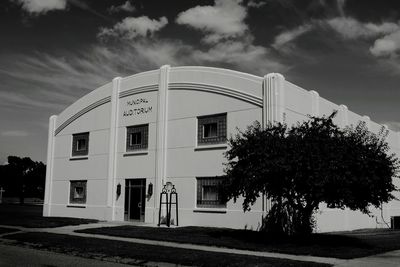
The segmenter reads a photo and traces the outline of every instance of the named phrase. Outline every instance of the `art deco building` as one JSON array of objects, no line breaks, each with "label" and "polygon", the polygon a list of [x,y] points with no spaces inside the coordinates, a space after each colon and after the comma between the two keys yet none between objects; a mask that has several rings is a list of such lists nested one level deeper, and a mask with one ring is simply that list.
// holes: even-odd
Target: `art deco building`
[{"label": "art deco building", "polygon": [[[164,66],[159,69],[121,78],[116,78],[111,82],[94,90],[71,105],[58,115],[50,118],[44,215],[89,218],[114,221],[134,220],[157,224],[159,217],[160,192],[167,181],[175,185],[179,198],[179,225],[194,225],[257,229],[260,225],[262,215],[268,212],[269,202],[261,197],[255,204],[250,212],[243,213],[242,201],[223,203],[219,197],[217,187],[223,173],[225,159],[223,154],[227,149],[226,138],[256,121],[264,124],[275,121],[291,124],[308,119],[307,115],[328,115],[337,110],[336,122],[340,127],[365,121],[371,131],[378,132],[382,126],[350,111],[343,105],[337,105],[319,96],[316,91],[307,91],[285,80],[282,75],[274,73],[261,77],[225,69],[202,67],[174,67]],[[354,211],[329,209],[321,205],[321,211],[317,216],[317,231],[344,230],[379,226],[382,221],[380,210],[373,210],[374,218]],[[400,202],[393,201],[383,206],[383,218],[388,221],[390,216],[400,215]],[[400,154],[400,134],[390,131],[387,139],[393,152]]]}]

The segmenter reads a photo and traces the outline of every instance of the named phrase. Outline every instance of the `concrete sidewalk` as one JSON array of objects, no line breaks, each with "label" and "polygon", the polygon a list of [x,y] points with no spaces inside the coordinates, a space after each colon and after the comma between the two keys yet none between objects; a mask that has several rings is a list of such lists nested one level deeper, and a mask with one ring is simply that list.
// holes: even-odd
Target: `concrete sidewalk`
[{"label": "concrete sidewalk", "polygon": [[[121,223],[109,222],[98,222],[100,223],[85,224],[52,228],[29,228],[14,226],[0,225],[0,227],[11,228],[19,231],[28,232],[43,232],[69,235],[73,236],[86,237],[135,243],[186,249],[198,250],[211,252],[228,253],[261,257],[275,258],[309,262],[325,263],[340,267],[359,266],[366,267],[375,266],[390,267],[395,266],[400,267],[400,250],[363,258],[348,260],[333,258],[302,255],[297,255],[269,252],[244,250],[221,247],[200,245],[162,241],[143,239],[101,235],[96,234],[78,233],[73,231],[92,228],[121,226]],[[2,235],[6,235],[12,233],[7,233]]]},{"label": "concrete sidewalk", "polygon": [[385,253],[361,258],[351,259],[353,260],[348,260],[345,262],[335,265],[335,267],[399,267],[400,265],[400,250],[395,250],[397,251],[392,251]]}]

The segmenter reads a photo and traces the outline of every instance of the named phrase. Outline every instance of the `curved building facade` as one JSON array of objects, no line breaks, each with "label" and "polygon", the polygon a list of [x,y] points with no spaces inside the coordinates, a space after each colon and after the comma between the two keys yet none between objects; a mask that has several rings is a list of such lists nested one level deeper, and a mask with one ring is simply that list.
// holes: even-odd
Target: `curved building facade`
[{"label": "curved building facade", "polygon": [[[305,90],[285,80],[282,75],[274,73],[261,77],[225,69],[202,67],[176,67],[164,66],[157,70],[145,72],[123,78],[115,78],[112,82],[100,87],[78,100],[58,115],[50,116],[44,216],[64,216],[116,221],[133,220],[156,224],[159,218],[160,193],[164,185],[169,182],[175,186],[179,197],[179,225],[194,225],[257,229],[260,225],[262,215],[268,212],[269,202],[261,197],[249,212],[243,213],[242,201],[223,203],[219,199],[217,187],[221,180],[225,159],[223,155],[227,148],[226,138],[256,121],[265,124],[276,120],[290,124],[307,119],[307,115],[325,115],[337,110],[336,124],[343,126],[365,121],[371,131],[378,132],[382,126],[373,122],[366,116],[360,116],[350,111],[343,105],[337,105],[320,97],[317,92]],[[393,201],[383,206],[383,219],[380,210],[373,210],[374,217],[347,210],[327,209],[322,205],[317,217],[317,231],[345,230],[379,226],[391,216],[400,215],[400,203]],[[400,134],[389,130],[388,141],[392,150],[400,156]]]}]

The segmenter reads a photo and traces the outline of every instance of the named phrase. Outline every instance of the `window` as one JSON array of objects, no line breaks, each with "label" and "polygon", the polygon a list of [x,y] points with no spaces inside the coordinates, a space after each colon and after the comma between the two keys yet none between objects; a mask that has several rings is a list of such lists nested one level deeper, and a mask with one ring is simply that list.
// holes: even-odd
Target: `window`
[{"label": "window", "polygon": [[204,177],[200,178],[197,178],[197,207],[204,208],[226,208],[226,203],[221,201],[220,190],[219,186],[222,182],[222,178],[214,177]]},{"label": "window", "polygon": [[87,150],[87,146],[86,139],[79,139],[78,138],[77,143],[76,151],[82,151]]},{"label": "window", "polygon": [[219,115],[206,116],[198,117],[198,145],[208,145],[226,143],[227,130],[226,119],[226,114],[217,114]]},{"label": "window", "polygon": [[130,146],[138,145],[142,145],[142,132],[134,132],[136,133],[131,133],[129,137],[130,139]]},{"label": "window", "polygon": [[203,138],[209,138],[218,137],[217,129],[218,127],[218,123],[208,123],[203,125]]},{"label": "window", "polygon": [[86,204],[86,197],[87,181],[71,181],[70,184],[70,203],[73,204]]},{"label": "window", "polygon": [[144,125],[142,125],[127,127],[127,134],[126,151],[145,150],[148,148],[148,124]]},{"label": "window", "polygon": [[72,156],[84,156],[88,155],[89,147],[89,133],[78,133],[80,134],[75,134],[73,135],[72,152]]}]

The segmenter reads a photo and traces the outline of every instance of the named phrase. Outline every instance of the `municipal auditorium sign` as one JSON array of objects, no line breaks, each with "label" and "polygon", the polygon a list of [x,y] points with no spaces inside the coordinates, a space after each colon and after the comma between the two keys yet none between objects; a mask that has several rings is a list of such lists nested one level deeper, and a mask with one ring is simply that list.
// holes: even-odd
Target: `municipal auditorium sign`
[{"label": "municipal auditorium sign", "polygon": [[127,101],[126,104],[127,107],[126,108],[123,112],[123,117],[133,116],[143,114],[151,113],[152,111],[152,106],[148,104],[150,102],[145,98],[138,98],[136,99],[132,99]]}]

